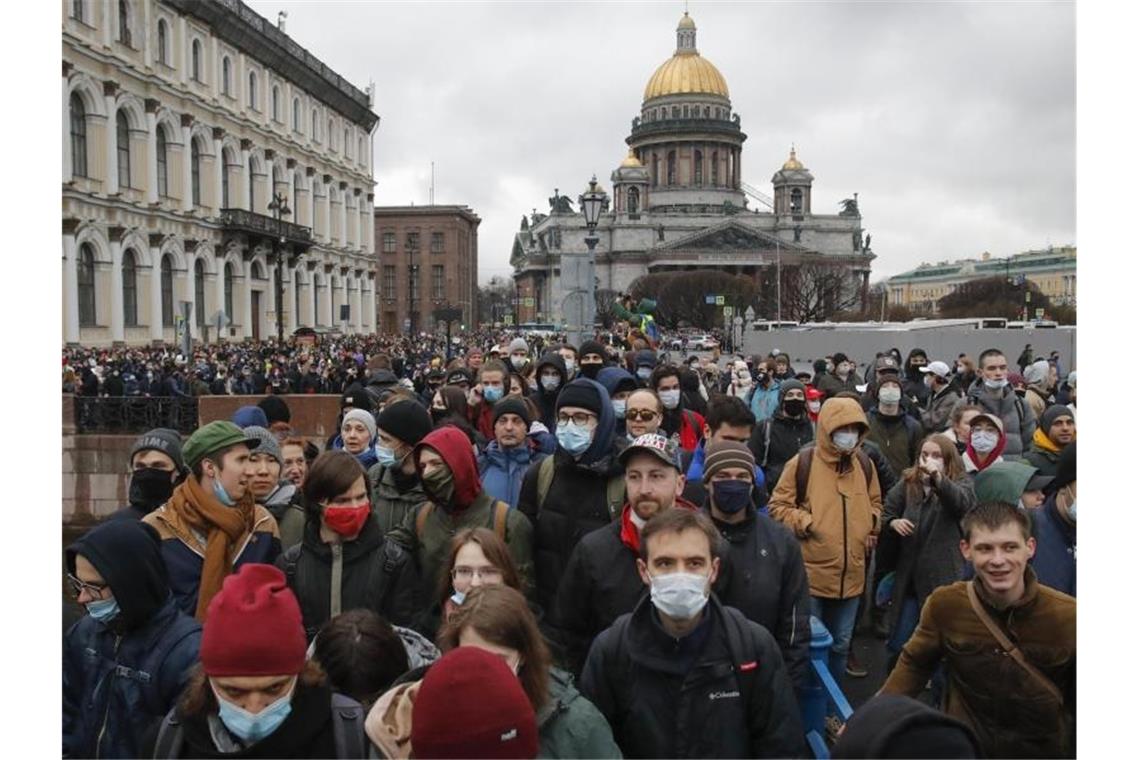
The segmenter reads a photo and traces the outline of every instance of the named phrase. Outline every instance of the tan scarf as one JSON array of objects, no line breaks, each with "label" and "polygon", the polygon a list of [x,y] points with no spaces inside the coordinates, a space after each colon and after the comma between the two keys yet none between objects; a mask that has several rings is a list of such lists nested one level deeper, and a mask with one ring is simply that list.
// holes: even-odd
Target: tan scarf
[{"label": "tan scarf", "polygon": [[[224,579],[232,566],[236,552],[252,530],[255,506],[252,494],[248,491],[232,508],[223,504],[212,494],[204,490],[194,477],[189,477],[176,488],[165,508],[177,524],[171,526],[177,531],[177,527],[194,528],[208,536],[199,587],[195,618],[204,622],[210,601],[220,591]],[[182,535],[183,540],[193,541],[193,535]]]}]

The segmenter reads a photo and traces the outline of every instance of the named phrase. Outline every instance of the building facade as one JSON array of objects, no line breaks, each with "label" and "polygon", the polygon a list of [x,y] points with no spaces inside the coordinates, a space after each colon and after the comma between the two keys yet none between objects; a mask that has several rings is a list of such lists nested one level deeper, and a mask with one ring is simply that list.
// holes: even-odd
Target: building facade
[{"label": "building facade", "polygon": [[1063,246],[1025,252],[1005,258],[994,258],[987,251],[979,258],[932,264],[924,263],[915,269],[889,278],[887,284],[889,303],[929,313],[936,313],[938,300],[951,293],[966,282],[998,276],[1034,283],[1052,304],[1076,306],[1076,246]]},{"label": "building facade", "polygon": [[[173,341],[181,303],[190,303],[189,331],[196,340],[237,340],[275,336],[279,313],[287,335],[300,326],[361,333],[376,330],[372,139],[379,118],[372,110],[372,95],[352,86],[276,26],[236,0],[65,0],[63,11],[62,129],[63,143],[62,210],[64,341],[89,345]],[[292,213],[278,217],[268,208],[276,195]],[[341,306],[348,304],[348,319],[343,321]]]},{"label": "building facade", "polygon": [[379,330],[386,333],[433,331],[437,325],[432,311],[446,307],[462,309],[462,325],[474,325],[477,316],[478,228],[481,220],[469,207],[453,205],[378,207],[374,210],[374,236],[377,242],[379,305]]},{"label": "building facade", "polygon": [[[805,265],[836,267],[844,274],[846,295],[856,293],[865,301],[872,254],[856,198],[846,200],[840,214],[821,214],[812,209],[813,175],[802,165],[794,150],[773,177],[771,198],[745,183],[741,176],[741,152],[747,136],[741,129],[741,116],[733,110],[726,80],[715,66],[697,52],[695,22],[686,12],[676,30],[677,46],[673,56],[658,67],[646,85],[640,110],[627,137],[628,155],[611,175],[611,203],[598,225],[594,290],[626,291],[637,278],[648,273],[712,268],[753,277],[768,302],[773,303],[777,267],[782,267],[781,281]],[[517,288],[519,321],[561,322],[560,305],[564,292],[560,269],[561,254],[586,250],[584,218],[573,210],[571,199],[556,192],[549,201],[550,213],[525,216],[513,242],[511,258]],[[768,210],[748,209],[749,198]]]}]

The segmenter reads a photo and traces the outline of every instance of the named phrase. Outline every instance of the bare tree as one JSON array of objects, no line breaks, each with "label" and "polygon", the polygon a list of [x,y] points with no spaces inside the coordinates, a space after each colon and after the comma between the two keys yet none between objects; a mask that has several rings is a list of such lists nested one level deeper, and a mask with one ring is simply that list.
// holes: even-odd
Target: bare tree
[{"label": "bare tree", "polygon": [[[749,277],[732,275],[716,270],[697,270],[646,275],[636,281],[630,289],[635,302],[643,298],[651,298],[657,302],[657,310],[654,316],[658,323],[667,329],[689,324],[704,329],[712,329],[723,324],[723,306],[731,306],[742,311],[755,302],[756,288],[754,281]],[[706,296],[723,296],[723,302],[719,304],[706,304]]]},{"label": "bare tree", "polygon": [[515,296],[515,284],[511,279],[497,276],[478,288],[478,318],[481,323],[501,322],[506,315],[516,313],[511,301]]},{"label": "bare tree", "polygon": [[843,267],[816,262],[806,262],[800,266],[785,268],[782,286],[783,315],[799,322],[824,321],[836,313],[856,308],[860,302],[859,288],[852,286],[850,275]]}]

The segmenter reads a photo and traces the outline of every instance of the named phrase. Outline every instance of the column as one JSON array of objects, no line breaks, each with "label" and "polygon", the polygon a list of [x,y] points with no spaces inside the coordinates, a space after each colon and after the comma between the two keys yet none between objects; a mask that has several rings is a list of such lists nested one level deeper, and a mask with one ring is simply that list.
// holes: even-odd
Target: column
[{"label": "column", "polygon": [[[186,252],[185,258],[188,263],[183,280],[184,284],[185,300],[191,302],[190,319],[190,331],[191,337],[195,339],[199,337],[197,323],[195,275],[195,269],[194,264],[196,257],[193,251]],[[175,299],[175,311],[178,312],[178,299]]]},{"label": "column", "polygon": [[356,288],[353,292],[352,314],[353,318],[354,332],[360,334],[363,330],[363,316],[362,312],[364,305],[364,301],[362,293],[364,282],[362,277],[358,276],[355,279]]},{"label": "column", "polygon": [[156,112],[158,105],[158,100],[146,99],[147,152],[147,186],[146,199],[148,204],[155,205],[159,202],[157,182],[157,121]]},{"label": "column", "polygon": [[324,308],[323,323],[330,327],[336,325],[335,318],[334,302],[335,294],[332,284],[332,279],[331,274],[326,273],[325,280],[326,297],[324,300]]},{"label": "column", "polygon": [[78,306],[77,243],[74,233],[64,231],[63,238],[64,264],[63,281],[65,342],[79,344],[80,334]]},{"label": "column", "polygon": [[[217,305],[217,311],[226,311],[224,277],[225,259],[220,258],[215,260],[216,271],[215,280],[215,302]],[[231,322],[233,321],[233,314],[226,315]],[[223,331],[228,334],[228,328],[223,327]],[[211,319],[212,314],[207,314],[207,319]],[[222,338],[219,334],[218,339]],[[214,326],[216,330],[216,324]]]},{"label": "column", "polygon": [[251,211],[250,197],[253,178],[250,172],[250,161],[251,143],[247,140],[243,140],[241,144],[242,165],[241,170],[242,181],[240,190],[241,194],[240,203],[236,204],[236,207]]},{"label": "column", "polygon": [[359,243],[360,249],[366,253],[371,254],[372,250],[369,244],[369,230],[366,199],[362,195],[358,197],[358,211]]},{"label": "column", "polygon": [[182,211],[189,213],[193,212],[194,208],[192,189],[192,165],[193,161],[192,148],[192,128],[193,118],[185,114],[181,118],[182,128],[183,156],[183,183]]},{"label": "column", "polygon": [[242,266],[243,278],[243,286],[241,292],[241,305],[234,308],[241,308],[242,320],[242,335],[246,338],[253,338],[252,326],[255,315],[252,314],[252,261],[245,261]]},{"label": "column", "polygon": [[152,65],[151,36],[150,38],[151,22],[151,3],[143,3],[143,21],[141,29],[136,25],[137,37],[141,37],[144,62],[144,66],[149,69]]},{"label": "column", "polygon": [[183,60],[182,65],[178,67],[179,80],[184,88],[187,84],[189,72],[191,67],[191,59],[190,40],[187,32],[186,15],[178,15],[178,29],[177,33]]},{"label": "column", "polygon": [[224,159],[223,143],[224,131],[219,128],[214,128],[213,133],[213,143],[215,160],[214,187],[215,208],[219,215],[223,205],[223,172],[227,171]]},{"label": "column", "polygon": [[103,43],[107,48],[111,48],[116,35],[117,21],[115,14],[117,11],[117,3],[107,2],[101,3],[103,11]]},{"label": "column", "polygon": [[324,235],[322,236],[325,243],[331,243],[332,239],[331,194],[331,175],[324,175],[323,181],[325,192],[324,198],[325,226]]},{"label": "column", "polygon": [[161,268],[162,254],[159,246],[161,238],[159,235],[152,235],[150,242],[151,272],[150,285],[150,313],[149,332],[151,341],[162,341],[164,336],[162,317],[161,282]]},{"label": "column", "polygon": [[348,219],[347,209],[348,205],[347,190],[347,182],[340,182],[339,185],[341,206],[340,211],[340,223],[341,233],[340,237],[341,247],[345,248],[349,247],[348,227],[347,223]]},{"label": "column", "polygon": [[286,330],[288,334],[292,334],[299,326],[297,318],[298,314],[297,290],[296,288],[297,272],[295,269],[287,269],[288,280],[283,286],[285,294],[285,303],[287,307],[286,322]]},{"label": "column", "polygon": [[123,342],[125,338],[124,325],[122,275],[122,247],[121,243],[122,229],[113,230],[110,241],[111,261],[111,310],[110,319],[112,338],[112,342]]},{"label": "column", "polygon": [[318,179],[312,175],[309,186],[311,206],[311,221],[310,226],[312,229],[312,234],[314,241],[320,240],[317,224],[318,218],[318,202],[317,198],[318,184]]},{"label": "column", "polygon": [[[266,149],[264,152],[266,177],[266,184],[267,192],[265,201],[266,205],[272,201],[277,189],[275,185],[274,163],[275,157],[275,152],[271,149]],[[255,213],[269,214],[268,208],[260,210],[254,209]]]},{"label": "column", "polygon": [[118,164],[116,146],[117,125],[116,118],[115,97],[118,87],[114,82],[104,82],[104,88],[105,106],[107,117],[105,134],[106,138],[106,172],[105,191],[107,195],[113,195],[119,193]]},{"label": "column", "polygon": [[[291,221],[296,224],[300,224],[300,216],[299,203],[295,203],[295,199],[298,199],[295,186],[295,178],[296,172],[294,159],[287,159],[286,164],[287,183],[286,192],[289,205],[292,212]],[[291,120],[291,105],[289,117]]]},{"label": "column", "polygon": [[367,278],[368,285],[366,330],[370,333],[376,332],[376,282],[375,275]]},{"label": "column", "polygon": [[376,254],[375,237],[375,225],[373,209],[374,195],[370,192],[367,196],[367,201],[365,206],[366,224],[366,231],[368,244],[367,251],[370,254]]},{"label": "column", "polygon": [[69,82],[70,64],[64,63],[62,81],[62,139],[63,143],[62,182],[67,183],[71,181],[73,177],[70,130],[70,99]]},{"label": "column", "polygon": [[311,327],[316,327],[316,314],[313,301],[315,290],[315,282],[314,273],[307,271],[308,277],[308,282],[303,289],[302,297],[303,317],[303,323]]}]

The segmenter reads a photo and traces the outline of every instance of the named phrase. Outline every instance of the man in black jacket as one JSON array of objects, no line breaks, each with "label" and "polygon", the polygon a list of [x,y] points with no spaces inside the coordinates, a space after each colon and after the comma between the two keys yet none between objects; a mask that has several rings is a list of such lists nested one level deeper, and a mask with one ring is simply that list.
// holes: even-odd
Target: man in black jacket
[{"label": "man in black jacket", "polygon": [[807,685],[809,664],[810,622],[808,583],[799,542],[791,531],[755,509],[753,499],[755,462],[747,446],[734,442],[712,443],[707,450],[703,483],[706,493],[704,505],[724,540],[721,545],[721,570],[715,588],[721,602],[737,609],[751,621],[761,624],[775,637],[792,681],[800,691]]},{"label": "man in black jacket", "polygon": [[643,529],[638,571],[650,592],[630,614],[624,615],[593,642],[582,677],[581,692],[600,710],[612,727],[615,739],[625,757],[793,757],[803,750],[804,738],[793,689],[773,635],[732,608],[724,606],[710,593],[721,564],[712,551],[719,540],[716,528],[705,514],[676,509],[657,514]]},{"label": "man in black jacket", "polygon": [[764,481],[769,494],[775,488],[785,464],[804,446],[812,443],[815,438],[815,430],[806,410],[806,388],[799,380],[786,380],[781,383],[778,398],[779,402],[778,409],[772,417],[755,427],[748,445],[764,474]]}]

